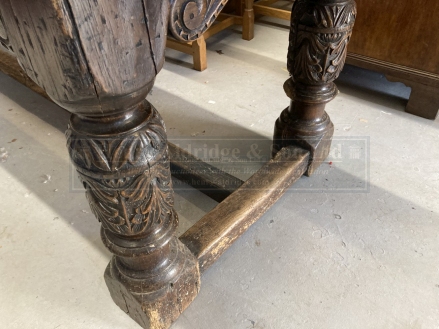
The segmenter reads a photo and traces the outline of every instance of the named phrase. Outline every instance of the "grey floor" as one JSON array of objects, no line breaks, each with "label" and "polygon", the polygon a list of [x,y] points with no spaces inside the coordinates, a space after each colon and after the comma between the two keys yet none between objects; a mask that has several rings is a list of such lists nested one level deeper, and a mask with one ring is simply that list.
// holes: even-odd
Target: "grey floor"
[{"label": "grey floor", "polygon": [[[373,329],[396,328],[428,329],[439,328],[439,202],[439,123],[403,113],[410,90],[401,84],[389,83],[379,74],[347,66],[338,83],[341,94],[326,107],[336,127],[332,154],[316,176],[302,179],[243,236],[203,277],[200,295],[171,329],[214,329],[369,328]],[[68,159],[63,132],[68,122],[67,113],[5,76],[0,74],[0,146],[3,161],[0,166],[0,328],[45,328],[139,328],[136,324],[113,304],[103,280],[103,271],[111,257],[99,240],[99,224],[91,214],[83,192],[76,189],[76,178]],[[160,111],[166,122],[170,138],[175,141],[186,138],[201,143],[210,138],[237,140],[245,139],[270,140],[275,119],[289,103],[281,88],[288,75],[285,62],[288,31],[273,24],[258,23],[255,38],[252,42],[242,41],[238,30],[226,31],[208,41],[208,69],[202,73],[191,70],[190,57],[168,50],[166,64],[159,76],[149,99]],[[181,219],[180,234],[217,204],[194,190],[179,186],[175,203]],[[242,172],[237,175],[244,179],[249,175]]]}]

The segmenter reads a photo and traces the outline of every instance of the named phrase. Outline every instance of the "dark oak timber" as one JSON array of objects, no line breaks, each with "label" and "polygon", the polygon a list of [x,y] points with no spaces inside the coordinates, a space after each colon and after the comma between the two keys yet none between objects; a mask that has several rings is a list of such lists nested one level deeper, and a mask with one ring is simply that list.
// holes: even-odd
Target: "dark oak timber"
[{"label": "dark oak timber", "polygon": [[199,190],[216,201],[221,202],[225,199],[241,186],[245,182],[219,169],[202,161],[186,151],[169,142],[168,144],[171,161],[171,172],[173,176],[193,187]]},{"label": "dark oak timber", "polygon": [[215,262],[225,251],[281,197],[288,188],[304,174],[307,169],[309,160],[309,152],[294,146],[282,148],[273,159],[266,164],[238,189],[199,221],[179,238],[187,246],[198,259],[201,273],[203,272]]},{"label": "dark oak timber", "polygon": [[[159,0],[2,0],[0,4],[0,44],[15,54],[23,70],[5,53],[0,53],[0,69],[71,112],[70,122],[66,134],[68,152],[85,190],[92,212],[101,223],[101,239],[113,256],[105,271],[104,278],[115,303],[145,329],[167,329],[193,301],[200,289],[200,270],[205,271],[254,223],[279,199],[286,189],[304,174],[310,175],[328,155],[334,126],[325,111],[325,104],[335,97],[337,89],[333,83],[343,66],[356,15],[355,2],[351,0],[297,0],[292,13],[288,66],[291,77],[283,87],[291,100],[290,106],[282,113],[275,126],[273,158],[245,183],[203,162],[168,142],[164,123],[158,111],[146,99],[163,64],[167,29],[179,40],[195,42],[200,33],[209,33],[208,29],[226,1]],[[221,203],[178,239],[175,235],[178,224],[171,177],[171,165],[176,176],[204,192]],[[252,20],[251,0],[246,1],[246,6],[237,8],[245,21]]]},{"label": "dark oak timber", "polygon": [[[218,202],[222,201],[242,185],[244,182],[238,178],[228,174],[217,168],[202,161],[186,151],[173,144],[168,141],[168,146],[170,161],[171,174],[178,179],[195,188]],[[0,49],[0,71],[10,76],[40,95],[51,100],[44,90],[36,84],[27,76],[18,63],[16,58],[11,54]]]},{"label": "dark oak timber", "polygon": [[170,5],[168,1],[130,0],[43,0],[39,1],[5,0],[0,2],[0,10],[4,25],[2,42],[15,53],[26,74],[58,104],[72,113],[66,136],[68,151],[86,191],[86,195],[93,213],[102,224],[101,235],[104,244],[114,255],[105,272],[105,280],[115,303],[144,328],[167,329],[195,298],[199,290],[200,276],[197,260],[175,235],[179,219],[173,207],[173,194],[166,134],[163,121],[155,108],[145,100],[163,63]]},{"label": "dark oak timber", "polygon": [[291,20],[287,67],[291,77],[283,86],[287,96],[291,99],[290,106],[284,110],[275,125],[273,146],[274,154],[283,147],[289,145],[296,145],[310,151],[310,162],[306,174],[310,176],[329,154],[334,127],[328,115],[325,111],[325,105],[337,95],[338,91],[333,81],[337,78],[344,65],[348,45],[352,32],[356,15],[356,5],[354,0],[297,0],[294,4],[291,16]]},{"label": "dark oak timber", "polygon": [[51,100],[47,93],[31,79],[29,77],[22,69],[17,61],[17,58],[13,54],[6,51],[0,48],[0,71],[16,80],[25,86],[49,100]]}]

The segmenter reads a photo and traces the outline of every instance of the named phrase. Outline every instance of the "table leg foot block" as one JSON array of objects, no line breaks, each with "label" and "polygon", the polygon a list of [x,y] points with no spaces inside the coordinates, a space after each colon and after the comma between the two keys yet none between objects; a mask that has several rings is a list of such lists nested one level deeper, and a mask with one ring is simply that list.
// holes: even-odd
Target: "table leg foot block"
[{"label": "table leg foot block", "polygon": [[117,256],[114,256],[106,269],[104,277],[112,298],[117,305],[142,327],[146,329],[165,329],[169,327],[191,303],[198,294],[200,287],[200,273],[197,261],[187,248],[176,238],[171,244],[172,253],[174,254],[174,260],[165,273],[160,273],[155,276],[151,273],[127,273],[122,264],[118,262]]},{"label": "table leg foot block", "polygon": [[[311,176],[329,155],[334,131],[334,125],[330,120],[328,115],[325,113],[323,117],[324,130],[315,135],[306,135],[307,131],[301,130],[300,123],[296,128],[294,123],[299,123],[289,119],[288,107],[276,122],[275,126],[273,151],[276,153],[283,147],[292,146],[296,146],[304,149],[310,152],[309,164],[306,172],[305,173],[306,176]],[[304,127],[308,128],[312,125]]]}]

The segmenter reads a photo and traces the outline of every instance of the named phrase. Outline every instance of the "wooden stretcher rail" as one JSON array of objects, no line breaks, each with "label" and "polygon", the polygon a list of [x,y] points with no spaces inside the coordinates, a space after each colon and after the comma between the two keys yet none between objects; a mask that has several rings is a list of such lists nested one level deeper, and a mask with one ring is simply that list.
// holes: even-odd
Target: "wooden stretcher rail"
[{"label": "wooden stretcher rail", "polygon": [[290,11],[283,10],[285,9],[274,8],[264,5],[255,4],[253,8],[254,8],[255,15],[259,15],[273,17],[282,19],[287,20],[289,20],[291,15]]},{"label": "wooden stretcher rail", "polygon": [[237,190],[212,210],[180,237],[180,239],[198,259],[201,273],[208,268],[253,224],[283,195],[286,190],[304,174],[307,169],[309,158],[309,152],[295,146],[285,147],[270,161],[266,164]]},{"label": "wooden stretcher rail", "polygon": [[172,176],[199,190],[216,201],[221,202],[225,199],[241,186],[245,182],[213,166],[208,164],[197,158],[188,152],[180,148],[173,144],[168,142],[168,146],[171,162],[171,172]]}]

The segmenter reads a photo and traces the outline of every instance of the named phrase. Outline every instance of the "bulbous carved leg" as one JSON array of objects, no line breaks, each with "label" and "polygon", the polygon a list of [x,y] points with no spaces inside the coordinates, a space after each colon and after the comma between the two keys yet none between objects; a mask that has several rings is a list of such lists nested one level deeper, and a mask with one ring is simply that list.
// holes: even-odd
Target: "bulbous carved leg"
[{"label": "bulbous carved leg", "polygon": [[[104,273],[113,301],[144,328],[168,328],[191,302],[198,293],[200,276],[197,261],[185,246],[176,238],[175,233],[178,223],[178,218],[173,206],[173,194],[165,128],[159,113],[145,100],[141,105],[135,107],[122,114],[98,118],[72,115],[67,135],[69,153],[83,183],[90,206],[92,211],[102,224],[101,235],[104,245],[115,255]],[[115,136],[114,131],[120,131]]]},{"label": "bulbous carved leg", "polygon": [[178,219],[173,207],[173,198],[165,128],[162,120],[156,110],[145,100],[163,64],[170,5],[169,0],[41,0],[37,1],[19,0],[1,0],[0,9],[4,30],[0,28],[0,41],[14,49],[24,71],[58,104],[73,113],[67,135],[70,155],[83,183],[92,211],[102,223],[102,241],[114,255],[105,273],[105,279],[114,301],[144,328],[159,329],[168,328],[195,297],[199,289],[199,272],[197,260],[175,236]]},{"label": "bulbous carved leg", "polygon": [[356,15],[356,5],[354,0],[296,0],[292,11],[289,48],[288,52],[288,69],[291,76],[284,85],[285,92],[291,100],[289,107],[283,111],[280,117],[276,122],[274,133],[273,154],[277,153],[282,147],[290,145],[298,145],[309,150],[311,154],[309,167],[306,174],[311,175],[328,155],[330,148],[334,127],[325,109],[326,104],[336,96],[338,91],[333,81],[337,78],[344,65],[348,44],[352,31]]}]

